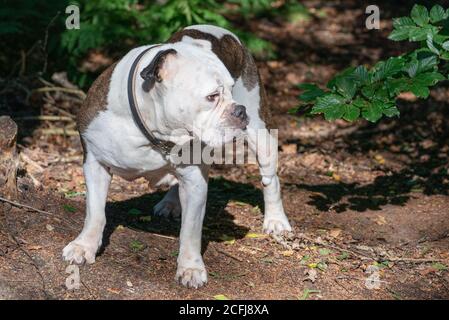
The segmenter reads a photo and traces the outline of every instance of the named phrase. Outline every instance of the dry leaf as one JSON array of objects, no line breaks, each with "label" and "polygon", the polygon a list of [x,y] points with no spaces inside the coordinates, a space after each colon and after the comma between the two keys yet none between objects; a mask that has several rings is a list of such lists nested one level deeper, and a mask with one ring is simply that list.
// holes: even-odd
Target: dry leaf
[{"label": "dry leaf", "polygon": [[303,280],[310,280],[313,284],[316,281],[318,273],[316,269],[307,269],[305,272],[305,274],[308,276]]},{"label": "dry leaf", "polygon": [[120,289],[114,288],[108,288],[107,291],[108,291],[115,294],[120,294],[121,290],[120,292]]},{"label": "dry leaf", "polygon": [[283,153],[288,154],[296,154],[297,152],[297,145],[295,144],[284,144],[283,143],[282,148]]},{"label": "dry leaf", "polygon": [[385,162],[385,160],[382,155],[378,154],[379,155],[375,155],[375,157],[374,157],[376,161],[380,164],[384,164]]},{"label": "dry leaf", "polygon": [[286,257],[289,257],[293,255],[294,253],[294,251],[292,250],[284,250],[286,251],[282,251],[281,254]]},{"label": "dry leaf", "polygon": [[329,235],[334,238],[338,238],[341,234],[342,230],[337,228],[333,229],[332,228],[329,232]]},{"label": "dry leaf", "polygon": [[266,234],[254,233],[247,233],[245,236],[245,238],[264,238],[268,236]]},{"label": "dry leaf", "polygon": [[386,218],[384,216],[378,215],[376,219],[375,217],[375,222],[379,225],[383,225],[387,224]]}]

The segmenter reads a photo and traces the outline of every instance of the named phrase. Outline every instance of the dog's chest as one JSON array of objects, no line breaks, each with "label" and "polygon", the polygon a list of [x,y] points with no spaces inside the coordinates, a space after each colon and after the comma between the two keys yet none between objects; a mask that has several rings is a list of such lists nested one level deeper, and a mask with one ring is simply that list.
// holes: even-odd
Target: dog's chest
[{"label": "dog's chest", "polygon": [[89,127],[83,134],[84,142],[88,145],[88,149],[99,162],[110,168],[113,173],[130,180],[143,176],[152,179],[157,179],[161,176],[170,171],[170,167],[168,163],[161,154],[153,150],[146,139],[130,119],[119,116],[110,111],[100,112],[97,118],[93,120]]}]

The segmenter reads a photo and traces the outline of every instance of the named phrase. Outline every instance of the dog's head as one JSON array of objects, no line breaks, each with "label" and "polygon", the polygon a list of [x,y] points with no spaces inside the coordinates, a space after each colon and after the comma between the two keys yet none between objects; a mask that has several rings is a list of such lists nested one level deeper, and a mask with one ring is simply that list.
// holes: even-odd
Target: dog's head
[{"label": "dog's head", "polygon": [[161,49],[141,72],[143,97],[151,98],[158,101],[158,121],[162,121],[166,127],[174,131],[185,130],[208,145],[215,147],[231,141],[242,134],[246,129],[248,119],[245,106],[239,104],[232,98],[232,89],[234,82],[229,72],[216,55],[210,50],[206,50],[200,45],[181,43],[171,45],[166,49]]}]

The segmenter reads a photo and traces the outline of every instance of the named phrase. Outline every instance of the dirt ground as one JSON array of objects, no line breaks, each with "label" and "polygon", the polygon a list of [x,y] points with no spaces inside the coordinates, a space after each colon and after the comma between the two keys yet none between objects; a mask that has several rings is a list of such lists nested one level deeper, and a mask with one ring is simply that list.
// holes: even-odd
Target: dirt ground
[{"label": "dirt ground", "polygon": [[[0,299],[216,299],[223,295],[230,299],[449,299],[449,174],[448,170],[449,132],[448,88],[443,85],[434,90],[429,101],[415,100],[410,96],[400,101],[401,117],[382,121],[375,125],[367,123],[326,122],[319,117],[294,117],[286,112],[298,104],[298,83],[312,81],[324,84],[333,74],[350,64],[371,63],[386,56],[399,54],[408,48],[385,40],[391,28],[390,17],[408,13],[407,0],[401,10],[388,8],[388,1],[381,2],[381,30],[369,31],[364,28],[364,1],[320,1],[302,1],[317,14],[308,21],[294,24],[275,19],[262,19],[246,22],[246,28],[275,44],[278,57],[259,64],[279,129],[279,174],[282,185],[284,206],[294,228],[294,235],[272,238],[261,234],[263,201],[257,167],[253,165],[216,167],[212,170],[203,240],[204,260],[209,273],[208,285],[197,290],[183,288],[174,281],[180,221],[152,216],[152,207],[162,198],[164,190],[151,189],[143,178],[130,183],[114,176],[107,204],[107,225],[102,249],[93,265],[80,267],[81,288],[69,291],[65,285],[67,264],[61,260],[62,248],[81,231],[84,216],[85,188],[82,173],[82,153],[78,136],[67,131],[67,135],[50,134],[65,123],[20,120],[23,111],[71,116],[79,106],[74,95],[70,101],[55,93],[42,94],[26,102],[10,96],[3,97],[1,109],[15,118],[21,130],[19,145],[21,155],[18,202],[46,212],[42,213],[0,202]],[[380,282],[369,282],[377,276]],[[45,101],[43,108],[37,101]]]}]

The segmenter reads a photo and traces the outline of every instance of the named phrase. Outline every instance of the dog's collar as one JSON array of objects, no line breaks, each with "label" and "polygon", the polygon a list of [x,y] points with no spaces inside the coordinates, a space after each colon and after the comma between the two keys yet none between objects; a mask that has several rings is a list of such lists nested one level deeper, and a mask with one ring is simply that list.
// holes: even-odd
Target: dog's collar
[{"label": "dog's collar", "polygon": [[141,113],[137,105],[137,101],[135,95],[136,74],[138,69],[139,63],[142,58],[148,51],[162,45],[156,45],[148,48],[141,52],[135,60],[132,65],[129,73],[127,87],[128,99],[133,118],[136,124],[141,131],[149,141],[152,146],[163,155],[167,158],[170,154],[172,149],[175,144],[169,141],[163,141],[155,137],[148,127],[145,123]]}]

